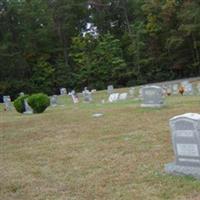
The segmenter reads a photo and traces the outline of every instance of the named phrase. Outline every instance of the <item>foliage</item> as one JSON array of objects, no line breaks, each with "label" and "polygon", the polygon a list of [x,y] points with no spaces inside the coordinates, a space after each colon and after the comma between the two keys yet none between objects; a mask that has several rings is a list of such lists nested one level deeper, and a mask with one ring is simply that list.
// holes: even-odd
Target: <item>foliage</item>
[{"label": "foliage", "polygon": [[[48,94],[53,94],[58,93],[60,87],[73,88],[80,90],[85,86],[92,87],[99,89],[106,88],[107,84],[112,83],[116,87],[168,80],[178,78],[200,75],[200,2],[196,0],[192,1],[172,0],[152,0],[148,1],[144,0],[100,0],[96,1],[80,0],[50,0],[46,1],[38,0],[25,1],[7,0],[0,1],[0,75],[0,94],[8,94],[14,97],[21,91],[27,93],[44,92]],[[92,27],[95,34],[91,34],[91,30],[90,26]]]},{"label": "foliage", "polygon": [[21,113],[25,112],[25,109],[24,100],[28,98],[30,96],[26,95],[23,95],[25,96],[19,96],[16,100],[15,98],[14,105],[14,106],[17,111],[17,112]]},{"label": "foliage", "polygon": [[46,94],[40,93],[36,94],[34,94],[29,97],[28,99],[28,103],[33,110],[34,113],[40,113],[44,112],[46,108],[50,105],[50,101],[49,97]]}]

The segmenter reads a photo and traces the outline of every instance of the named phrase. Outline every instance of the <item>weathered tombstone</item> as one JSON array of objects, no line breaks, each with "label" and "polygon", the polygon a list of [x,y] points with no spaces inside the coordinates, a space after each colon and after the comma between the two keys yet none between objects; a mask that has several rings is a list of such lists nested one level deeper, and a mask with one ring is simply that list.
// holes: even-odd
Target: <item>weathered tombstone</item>
[{"label": "weathered tombstone", "polygon": [[171,163],[165,165],[165,171],[168,173],[175,175],[189,175],[200,179],[200,114],[194,113],[187,113],[182,115],[176,116],[170,119],[170,125],[172,137],[173,148],[175,156],[175,162]]},{"label": "weathered tombstone", "polygon": [[158,86],[146,86],[142,88],[142,101],[143,101],[141,105],[141,107],[162,107],[164,103],[163,92],[162,88]]},{"label": "weathered tombstone", "polygon": [[129,95],[130,97],[134,97],[135,92],[135,88],[133,87],[132,86],[129,90]]},{"label": "weathered tombstone", "polygon": [[98,91],[96,89],[92,89],[91,92],[92,93],[94,93]]},{"label": "weathered tombstone", "polygon": [[3,100],[5,108],[4,107],[5,111],[11,111],[12,109],[12,105],[10,96],[3,96]]},{"label": "weathered tombstone", "polygon": [[176,94],[174,95],[178,94],[178,84],[174,84],[172,87],[172,90],[173,94]]},{"label": "weathered tombstone", "polygon": [[128,93],[121,93],[119,96],[119,100],[126,100],[128,96]]},{"label": "weathered tombstone", "polygon": [[114,88],[113,85],[109,85],[107,88],[107,90],[108,94],[112,94],[114,92]]},{"label": "weathered tombstone", "polygon": [[67,92],[66,88],[60,88],[60,95],[66,95],[67,93]]},{"label": "weathered tombstone", "polygon": [[27,101],[27,99],[25,99],[24,102],[25,112],[22,113],[25,114],[32,114],[33,112],[32,108],[30,107]]},{"label": "weathered tombstone", "polygon": [[92,100],[91,92],[86,88],[88,87],[85,87],[83,93],[82,91],[83,97],[85,102],[91,102]]},{"label": "weathered tombstone", "polygon": [[110,94],[108,101],[111,103],[116,102],[117,101],[119,97],[119,93],[112,93],[114,94]]},{"label": "weathered tombstone", "polygon": [[50,105],[53,107],[57,106],[58,99],[57,95],[53,95],[52,97],[51,95],[50,101]]}]

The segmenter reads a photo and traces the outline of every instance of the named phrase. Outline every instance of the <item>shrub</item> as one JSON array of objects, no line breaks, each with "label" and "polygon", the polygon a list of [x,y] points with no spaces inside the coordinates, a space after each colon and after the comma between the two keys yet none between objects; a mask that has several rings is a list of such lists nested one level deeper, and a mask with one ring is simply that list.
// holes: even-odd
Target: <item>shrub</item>
[{"label": "shrub", "polygon": [[29,97],[28,99],[28,103],[31,107],[32,108],[34,113],[40,113],[44,112],[46,108],[50,105],[50,100],[48,96],[42,93],[37,93],[39,94],[34,94]]},{"label": "shrub", "polygon": [[23,95],[25,96],[19,96],[16,100],[15,98],[14,105],[14,106],[17,111],[17,112],[21,113],[25,112],[25,109],[24,100],[28,98],[30,96],[26,95]]}]

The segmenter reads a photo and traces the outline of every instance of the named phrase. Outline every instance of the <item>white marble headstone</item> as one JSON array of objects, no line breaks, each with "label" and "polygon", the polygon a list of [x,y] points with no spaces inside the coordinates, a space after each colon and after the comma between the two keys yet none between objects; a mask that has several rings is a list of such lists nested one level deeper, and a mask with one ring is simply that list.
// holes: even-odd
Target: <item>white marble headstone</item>
[{"label": "white marble headstone", "polygon": [[116,102],[117,101],[119,97],[119,93],[112,93],[114,94],[110,94],[108,101],[111,103]]}]

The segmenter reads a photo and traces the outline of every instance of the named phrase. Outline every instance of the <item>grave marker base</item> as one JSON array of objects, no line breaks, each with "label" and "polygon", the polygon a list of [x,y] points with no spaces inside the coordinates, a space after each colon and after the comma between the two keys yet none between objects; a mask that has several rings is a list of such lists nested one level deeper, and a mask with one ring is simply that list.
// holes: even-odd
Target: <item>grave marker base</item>
[{"label": "grave marker base", "polygon": [[173,162],[174,163],[169,163],[165,165],[165,172],[169,174],[180,176],[191,176],[197,179],[200,179],[200,169],[199,167],[183,166],[177,165],[177,164]]},{"label": "grave marker base", "polygon": [[151,108],[155,108],[153,107],[158,108],[163,107],[163,104],[141,104],[142,109],[143,108],[147,108],[147,107]]}]

